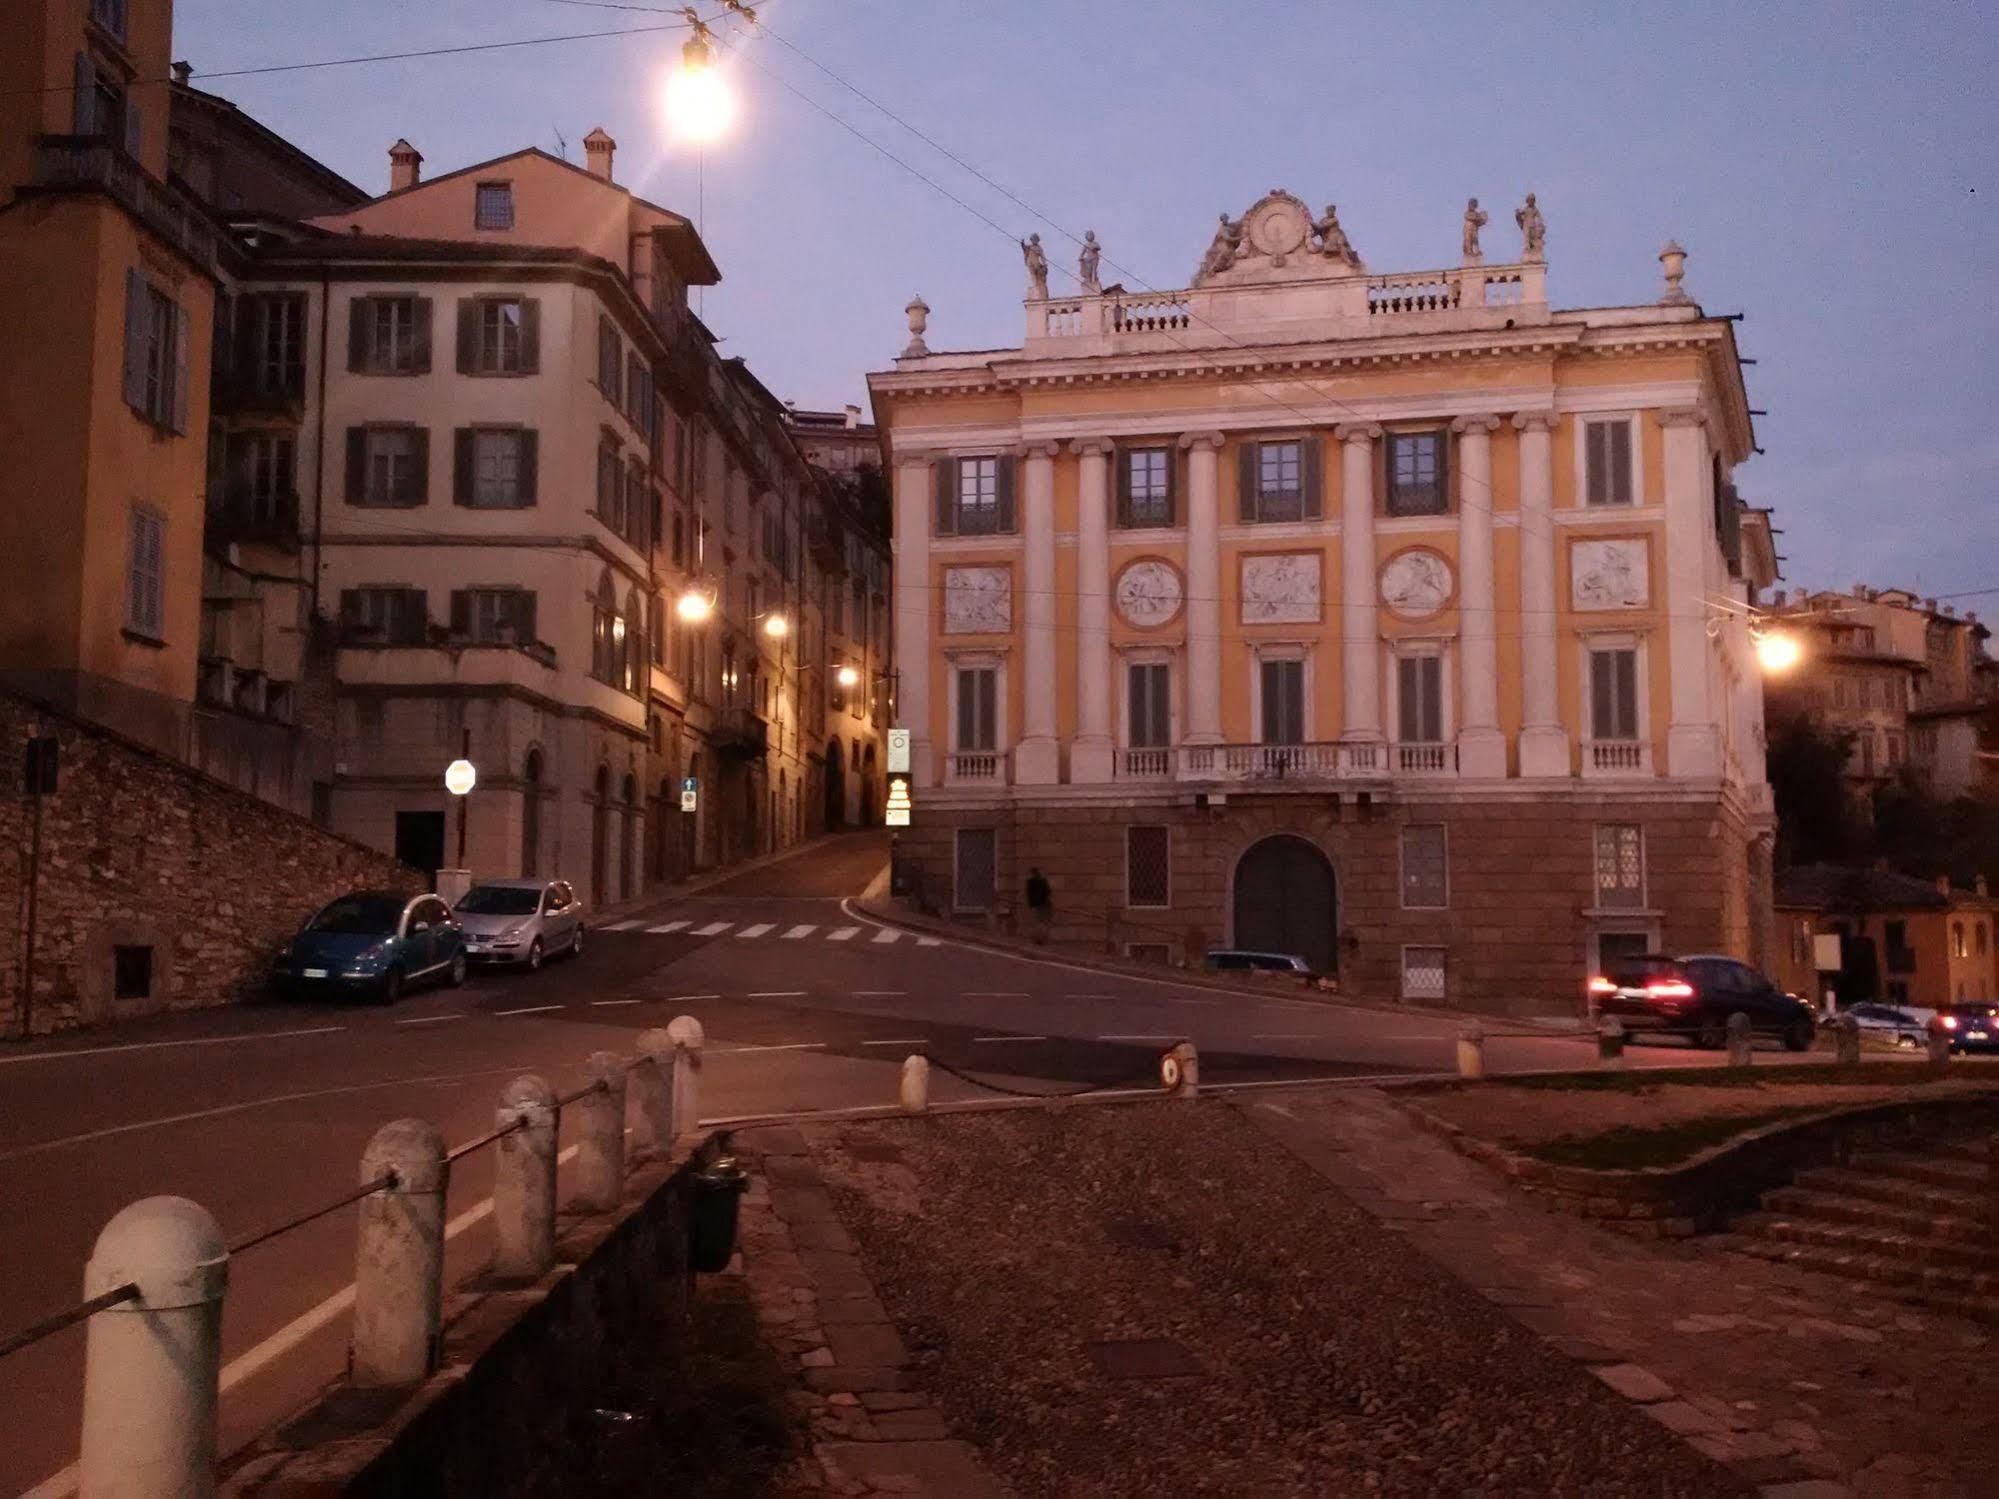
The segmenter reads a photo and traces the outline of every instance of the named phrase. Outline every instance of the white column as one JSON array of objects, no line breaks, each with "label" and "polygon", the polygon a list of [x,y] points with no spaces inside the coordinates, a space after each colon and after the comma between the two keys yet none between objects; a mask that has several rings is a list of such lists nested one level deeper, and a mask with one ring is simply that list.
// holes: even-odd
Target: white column
[{"label": "white column", "polygon": [[1346,424],[1335,429],[1343,447],[1341,634],[1343,639],[1342,702],[1342,741],[1377,741],[1382,738],[1375,532],[1374,442],[1383,434],[1378,424]]},{"label": "white column", "polygon": [[1074,443],[1080,462],[1078,508],[1076,690],[1078,726],[1070,757],[1070,777],[1074,782],[1103,782],[1112,778],[1114,749],[1112,707],[1115,697],[1109,639],[1110,610],[1108,544],[1111,443],[1093,438]]},{"label": "white column", "polygon": [[924,454],[900,457],[895,465],[893,558],[895,614],[895,658],[899,664],[897,720],[911,731],[911,781],[917,787],[936,785],[931,725],[932,628],[930,542],[934,510],[934,461]]},{"label": "white column", "polygon": [[1720,741],[1709,684],[1712,646],[1706,630],[1711,611],[1706,587],[1690,588],[1675,579],[1695,578],[1705,583],[1711,575],[1708,562],[1715,549],[1708,440],[1703,415],[1696,409],[1661,410],[1657,417],[1664,431],[1665,575],[1668,581],[1663,608],[1667,615],[1670,717],[1667,746],[1668,772],[1675,777],[1717,777],[1721,770]]},{"label": "white column", "polygon": [[1220,646],[1222,584],[1219,533],[1219,452],[1224,438],[1216,431],[1183,436],[1180,444],[1188,450],[1189,491],[1186,588],[1187,666],[1186,744],[1213,744],[1221,742],[1221,695]]},{"label": "white column", "polygon": [[1519,435],[1519,528],[1522,653],[1522,727],[1519,744],[1522,777],[1565,777],[1572,774],[1569,738],[1560,717],[1557,656],[1556,539],[1554,535],[1552,445],[1555,418],[1552,412],[1532,411],[1517,414],[1512,421]]},{"label": "white column", "polygon": [[1025,554],[1023,589],[1024,658],[1022,733],[1014,752],[1014,780],[1020,784],[1050,784],[1060,781],[1060,749],[1057,734],[1054,460],[1058,447],[1053,443],[1029,443],[1022,448],[1021,521]]},{"label": "white column", "polygon": [[1466,777],[1503,778],[1507,773],[1506,741],[1499,726],[1496,645],[1491,436],[1499,421],[1495,415],[1481,414],[1457,418],[1452,427],[1459,434],[1458,455],[1462,477],[1459,507],[1460,717],[1457,737],[1459,774]]}]

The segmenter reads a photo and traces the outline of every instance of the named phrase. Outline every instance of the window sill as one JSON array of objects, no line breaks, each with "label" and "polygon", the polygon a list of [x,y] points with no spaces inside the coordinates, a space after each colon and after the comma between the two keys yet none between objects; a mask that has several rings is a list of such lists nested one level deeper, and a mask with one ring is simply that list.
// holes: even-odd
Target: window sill
[{"label": "window sill", "polygon": [[485,370],[479,369],[465,370],[458,372],[467,378],[494,379],[515,379],[536,377],[540,372],[538,368],[528,369],[504,370]]},{"label": "window sill", "polygon": [[362,509],[411,510],[425,507],[429,500],[425,497],[411,500],[399,500],[366,498],[346,500],[342,502],[350,508]]},{"label": "window sill", "polygon": [[166,649],[167,643],[164,638],[138,630],[128,625],[121,629],[121,633],[126,640],[134,644],[153,649]]},{"label": "window sill", "polygon": [[522,511],[537,508],[537,501],[533,499],[500,503],[461,499],[454,501],[455,507],[470,510],[500,512]]}]

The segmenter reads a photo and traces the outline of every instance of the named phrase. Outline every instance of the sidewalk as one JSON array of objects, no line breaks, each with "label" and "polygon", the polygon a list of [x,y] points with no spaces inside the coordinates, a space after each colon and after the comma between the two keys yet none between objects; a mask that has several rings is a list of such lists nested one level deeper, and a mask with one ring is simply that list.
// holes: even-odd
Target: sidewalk
[{"label": "sidewalk", "polygon": [[1775,1499],[1813,1499],[1970,1496],[1999,1493],[1999,1451],[1993,1448],[1990,1387],[1972,1373],[1989,1358],[1990,1336],[1969,1323],[1855,1295],[1849,1286],[1785,1266],[1744,1258],[1697,1239],[1675,1243],[1629,1240],[1577,1219],[1546,1213],[1415,1125],[1378,1089],[1348,1089],[1233,1104],[1242,1114],[1432,1262],[1446,1269],[1666,1427]]}]

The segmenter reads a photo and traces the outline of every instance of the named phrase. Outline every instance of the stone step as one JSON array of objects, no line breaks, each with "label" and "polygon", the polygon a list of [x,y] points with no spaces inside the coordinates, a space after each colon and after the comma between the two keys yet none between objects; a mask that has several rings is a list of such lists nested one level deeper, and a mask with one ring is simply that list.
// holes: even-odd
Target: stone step
[{"label": "stone step", "polygon": [[1821,1167],[1797,1171],[1793,1184],[1797,1187],[1945,1215],[1978,1215],[1982,1196],[1977,1191],[1943,1186],[1851,1168]]},{"label": "stone step", "polygon": [[1965,1191],[1975,1191],[1985,1186],[1986,1174],[1983,1163],[1926,1149],[1922,1151],[1881,1153],[1872,1152],[1856,1154],[1848,1163],[1851,1169]]},{"label": "stone step", "polygon": [[1990,1159],[1990,1146],[1983,1137],[1968,1138],[1958,1138],[1936,1141],[1932,1147],[1936,1154],[1972,1161],[1983,1164]]},{"label": "stone step", "polygon": [[1917,1280],[1931,1268],[1958,1270],[1970,1275],[1982,1274],[1994,1290],[1999,1288],[1999,1272],[1993,1272],[1994,1252],[1989,1242],[1965,1242],[1917,1236],[1868,1225],[1822,1221],[1763,1211],[1737,1221],[1738,1231],[1790,1243],[1802,1243],[1847,1254],[1881,1257],[1906,1265]]},{"label": "stone step", "polygon": [[1717,1247],[1761,1259],[1837,1277],[1852,1283],[1857,1290],[1991,1324],[1999,1324],[1999,1277],[1934,1266],[1915,1266],[1899,1260],[1732,1232],[1712,1236],[1707,1242]]},{"label": "stone step", "polygon": [[1764,1194],[1762,1204],[1764,1212],[1785,1217],[1884,1229],[1914,1237],[1978,1244],[1990,1242],[1989,1227],[1979,1214],[1962,1206],[1941,1213],[1929,1207],[1898,1205],[1840,1193],[1795,1186],[1775,1189]]}]

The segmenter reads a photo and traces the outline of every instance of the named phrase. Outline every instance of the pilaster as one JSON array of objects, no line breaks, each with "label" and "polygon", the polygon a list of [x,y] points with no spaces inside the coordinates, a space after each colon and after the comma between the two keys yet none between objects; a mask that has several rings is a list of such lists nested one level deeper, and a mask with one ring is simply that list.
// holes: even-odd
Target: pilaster
[{"label": "pilaster", "polygon": [[1382,436],[1382,428],[1374,424],[1343,424],[1334,430],[1343,447],[1341,635],[1342,639],[1342,725],[1340,737],[1343,741],[1378,741],[1382,738],[1377,602],[1373,444]]},{"label": "pilaster", "polygon": [[1522,777],[1567,777],[1573,774],[1569,736],[1560,719],[1557,647],[1556,539],[1553,515],[1553,433],[1557,419],[1551,411],[1526,411],[1514,415],[1513,424],[1518,433],[1520,505],[1519,542],[1522,654],[1522,727],[1519,740],[1519,769]]},{"label": "pilaster", "polygon": [[911,730],[911,784],[924,788],[938,783],[931,731],[931,675],[933,671],[930,542],[933,509],[933,456],[926,454],[899,455],[894,472],[894,599],[897,660],[901,663],[896,714],[901,725]]},{"label": "pilaster", "polygon": [[1076,782],[1102,782],[1112,779],[1114,747],[1111,713],[1115,690],[1110,649],[1110,612],[1108,534],[1112,445],[1103,439],[1086,439],[1072,444],[1079,458],[1076,687],[1077,731],[1070,752],[1070,779]]},{"label": "pilaster", "polygon": [[1019,451],[1023,469],[1021,517],[1025,557],[1023,588],[1024,660],[1022,734],[1014,753],[1014,778],[1019,784],[1048,784],[1060,781],[1060,748],[1056,735],[1056,636],[1054,478],[1055,443],[1039,442],[1025,444]]},{"label": "pilaster", "polygon": [[1188,697],[1184,743],[1212,744],[1221,742],[1220,695],[1220,634],[1222,586],[1219,534],[1219,452],[1224,440],[1219,431],[1184,435],[1180,445],[1188,451],[1189,488],[1186,595]]},{"label": "pilaster", "polygon": [[1461,714],[1457,737],[1459,775],[1473,778],[1498,778],[1507,775],[1506,741],[1498,723],[1491,435],[1498,425],[1497,415],[1480,414],[1457,418],[1451,426],[1458,435],[1461,488],[1459,498],[1459,594],[1461,682]]}]

